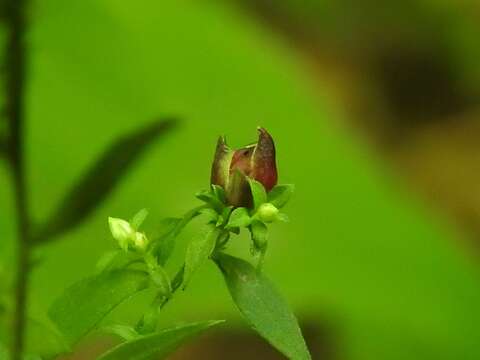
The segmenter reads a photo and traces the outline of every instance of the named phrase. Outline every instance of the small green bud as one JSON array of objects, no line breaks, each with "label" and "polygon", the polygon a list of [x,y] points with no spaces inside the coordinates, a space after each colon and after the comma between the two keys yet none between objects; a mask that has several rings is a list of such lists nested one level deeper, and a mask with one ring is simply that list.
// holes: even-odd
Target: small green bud
[{"label": "small green bud", "polygon": [[145,234],[140,232],[136,232],[135,235],[134,243],[133,244],[135,249],[140,251],[143,252],[147,249],[148,245],[148,240]]},{"label": "small green bud", "polygon": [[136,233],[130,223],[122,219],[109,217],[108,220],[110,230],[113,237],[118,243],[121,248],[126,251],[130,242],[135,238]]},{"label": "small green bud", "polygon": [[278,220],[279,212],[278,208],[273,205],[274,204],[268,203],[263,203],[259,208],[257,214],[259,219],[264,222],[266,223],[270,223],[274,221]]}]

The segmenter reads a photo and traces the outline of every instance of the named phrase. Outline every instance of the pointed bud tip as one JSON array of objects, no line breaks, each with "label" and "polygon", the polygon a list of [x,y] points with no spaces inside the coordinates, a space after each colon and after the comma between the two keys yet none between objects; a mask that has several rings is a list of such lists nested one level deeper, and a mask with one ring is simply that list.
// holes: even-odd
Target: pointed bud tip
[{"label": "pointed bud tip", "polygon": [[233,155],[233,151],[229,148],[226,142],[226,137],[222,135],[218,139],[214,159],[211,171],[211,184],[218,185],[225,188],[228,180],[230,163]]},{"label": "pointed bud tip", "polygon": [[252,177],[263,184],[267,191],[270,191],[277,183],[278,173],[277,175],[276,160],[276,153],[274,141],[272,137],[264,127],[258,127],[259,136],[256,148],[252,160]]}]

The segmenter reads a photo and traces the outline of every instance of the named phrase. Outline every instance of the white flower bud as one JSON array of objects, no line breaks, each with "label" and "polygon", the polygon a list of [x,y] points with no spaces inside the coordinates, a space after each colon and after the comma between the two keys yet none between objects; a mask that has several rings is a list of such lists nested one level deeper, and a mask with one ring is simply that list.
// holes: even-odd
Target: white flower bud
[{"label": "white flower bud", "polygon": [[118,243],[121,249],[127,250],[129,244],[135,237],[135,232],[130,223],[122,219],[109,217],[108,221],[111,233],[113,237]]}]

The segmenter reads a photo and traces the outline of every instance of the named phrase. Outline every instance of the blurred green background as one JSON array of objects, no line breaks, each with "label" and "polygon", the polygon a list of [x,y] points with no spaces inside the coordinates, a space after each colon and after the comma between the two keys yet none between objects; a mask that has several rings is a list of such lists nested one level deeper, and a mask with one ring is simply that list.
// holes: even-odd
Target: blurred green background
[{"label": "blurred green background", "polygon": [[[134,2],[37,0],[32,6],[29,36],[30,63],[28,80],[26,141],[31,208],[36,221],[41,222],[52,213],[68,189],[111,142],[163,115],[181,118],[181,125],[167,138],[155,144],[102,206],[79,228],[41,251],[42,264],[33,272],[31,309],[45,309],[67,285],[92,273],[99,256],[114,245],[107,228],[107,216],[128,218],[144,206],[151,212],[147,223],[152,229],[164,216],[177,216],[196,205],[195,192],[208,186],[210,168],[217,136],[224,133],[233,148],[256,140],[256,125],[265,126],[276,139],[280,182],[296,184],[297,192],[286,210],[292,222],[274,226],[265,270],[288,298],[305,327],[322,330],[310,340],[311,347],[329,348],[324,358],[346,359],[480,359],[480,291],[478,258],[471,241],[476,227],[466,227],[448,201],[426,201],[421,195],[431,182],[412,182],[411,168],[424,169],[413,151],[405,163],[405,149],[426,149],[414,134],[437,134],[425,127],[444,122],[444,113],[428,112],[428,106],[411,106],[430,121],[421,122],[410,113],[395,112],[376,81],[369,78],[377,54],[387,48],[401,49],[404,43],[423,50],[436,41],[443,43],[458,83],[472,95],[478,86],[478,30],[463,9],[466,1],[453,6],[441,1],[387,2],[380,11],[372,2],[338,2],[291,1],[275,5],[267,1],[204,1],[146,0]],[[165,326],[179,321],[227,318],[227,330],[244,327],[213,264],[198,273],[188,290],[179,294],[163,313]],[[0,171],[0,261],[8,267],[14,254],[15,226],[11,180],[3,162]],[[139,313],[134,301],[111,315],[116,318],[137,320]],[[233,252],[248,257],[247,237],[236,238]],[[455,172],[448,164],[420,157],[429,164],[444,165],[446,177]],[[200,228],[195,222],[181,238],[183,243]],[[475,188],[457,186],[478,201]],[[448,116],[463,114],[466,106],[449,111]],[[360,111],[350,109],[350,104],[367,103]],[[348,89],[348,96],[340,97],[337,87]],[[338,77],[363,80],[330,82]],[[476,170],[479,164],[465,162],[465,167]],[[175,256],[180,259],[185,248],[180,245]],[[443,173],[431,172],[433,178],[443,179]],[[411,81],[412,91],[423,86]]]}]

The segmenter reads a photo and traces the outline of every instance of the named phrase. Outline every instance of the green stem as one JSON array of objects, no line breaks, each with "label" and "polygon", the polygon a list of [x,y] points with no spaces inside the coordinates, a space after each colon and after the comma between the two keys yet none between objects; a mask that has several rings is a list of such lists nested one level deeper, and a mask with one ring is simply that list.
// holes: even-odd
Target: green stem
[{"label": "green stem", "polygon": [[13,338],[11,350],[13,360],[21,359],[24,347],[24,341],[27,293],[29,274],[30,239],[28,207],[26,185],[23,138],[24,116],[24,93],[26,54],[24,41],[25,25],[25,10],[26,0],[9,0],[6,4],[6,21],[8,32],[5,63],[6,71],[5,87],[6,91],[6,101],[5,110],[10,126],[10,134],[8,140],[8,155],[12,170],[16,203],[18,241],[17,254],[16,288],[15,293],[15,309],[12,328],[12,334]]},{"label": "green stem", "polygon": [[183,281],[184,269],[184,264],[176,274],[172,282],[172,290],[170,296],[166,297],[161,294],[157,295],[152,302],[148,310],[137,323],[135,327],[138,332],[142,334],[149,333],[155,331],[156,324],[159,311],[168,303],[176,291],[180,288]]}]

